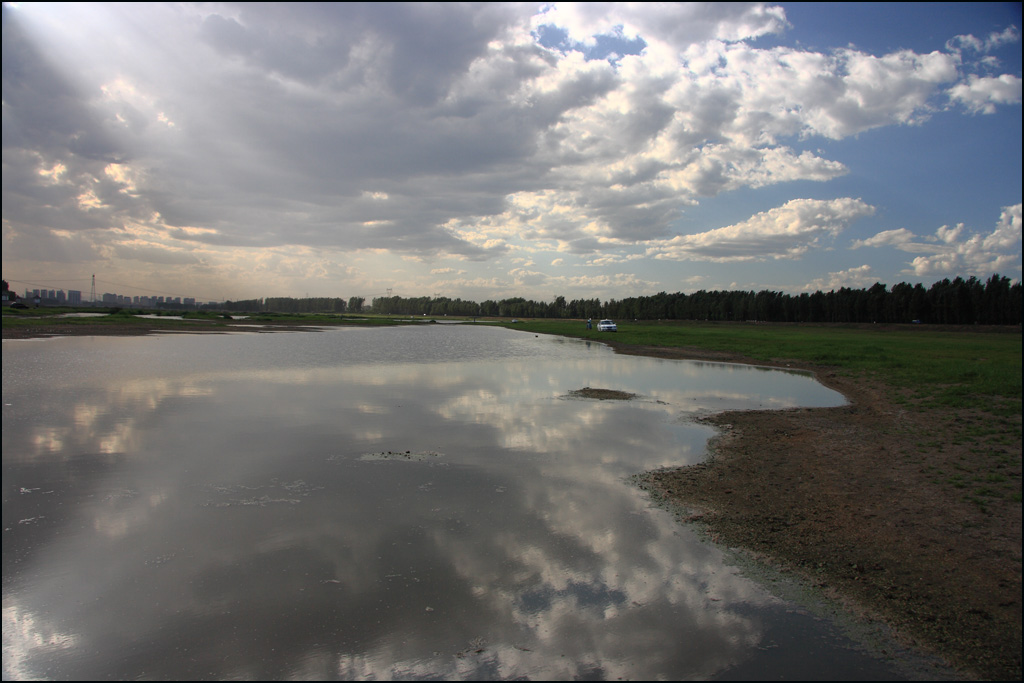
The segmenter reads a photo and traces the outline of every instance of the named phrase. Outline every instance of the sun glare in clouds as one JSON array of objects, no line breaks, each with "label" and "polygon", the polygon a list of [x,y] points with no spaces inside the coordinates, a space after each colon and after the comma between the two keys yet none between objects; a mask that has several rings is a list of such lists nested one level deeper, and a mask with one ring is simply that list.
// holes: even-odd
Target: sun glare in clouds
[{"label": "sun glare in clouds", "polygon": [[[889,4],[886,18],[929,49],[862,50],[879,7],[864,8],[859,20],[831,30],[850,34],[832,46],[806,40],[805,22],[829,22],[829,7],[760,3],[346,4],[29,4],[4,4],[4,106],[3,259],[5,279],[57,280],[84,273],[118,272],[122,281],[242,298],[270,295],[377,296],[389,290],[411,297],[437,292],[478,300],[516,296],[612,298],[705,286],[802,290],[810,283],[912,280],[992,273],[1020,278],[1021,58],[1018,14],[1001,5],[982,5],[974,15],[951,13],[938,36],[928,6]],[[918,153],[949,158],[923,166],[908,187],[870,187],[872,171]],[[939,201],[948,218],[895,223],[890,218]],[[949,166],[973,185],[943,173]],[[542,264],[523,270],[522,257]]]}]

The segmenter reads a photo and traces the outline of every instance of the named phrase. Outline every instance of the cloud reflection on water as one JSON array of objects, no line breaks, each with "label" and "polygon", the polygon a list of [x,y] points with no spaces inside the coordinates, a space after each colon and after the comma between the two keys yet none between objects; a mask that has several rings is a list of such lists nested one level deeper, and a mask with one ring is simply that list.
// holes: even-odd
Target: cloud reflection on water
[{"label": "cloud reflection on water", "polygon": [[[735,606],[772,606],[774,599],[724,565],[717,549],[698,541],[623,480],[630,472],[698,459],[710,430],[681,420],[705,397],[729,403],[838,401],[806,377],[618,356],[510,337],[520,347],[494,361],[446,358],[399,364],[360,363],[359,348],[369,337],[332,334],[189,339],[174,364],[173,347],[164,346],[163,370],[142,370],[129,363],[113,374],[65,374],[59,386],[18,378],[21,421],[4,432],[4,488],[49,482],[58,490],[52,497],[5,495],[4,523],[30,508],[47,511],[42,526],[4,531],[4,671],[57,676],[257,677],[318,676],[353,678],[706,677],[750,656],[765,628],[759,619]],[[568,391],[589,385],[638,392],[642,399],[625,403],[565,399]],[[389,449],[437,452],[421,461],[361,461],[364,453]],[[297,349],[314,367],[274,365],[282,351]],[[447,330],[443,335],[484,335],[478,345],[503,343],[494,331]],[[13,378],[4,346],[4,395]],[[196,348],[205,353],[201,368],[188,372]],[[148,343],[146,339],[121,342],[127,349]],[[72,645],[53,648],[53,633]]]}]

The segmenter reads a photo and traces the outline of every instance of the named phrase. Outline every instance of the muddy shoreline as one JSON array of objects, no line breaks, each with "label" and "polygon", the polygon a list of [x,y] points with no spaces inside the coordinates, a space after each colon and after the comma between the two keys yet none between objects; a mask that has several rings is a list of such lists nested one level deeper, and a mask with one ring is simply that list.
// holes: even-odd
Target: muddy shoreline
[{"label": "muddy shoreline", "polygon": [[[713,540],[794,575],[838,601],[859,618],[887,624],[903,644],[942,658],[967,678],[1019,680],[1021,668],[1021,505],[1010,500],[994,500],[983,506],[965,499],[962,490],[937,479],[936,472],[988,468],[995,455],[1015,463],[1008,468],[1019,493],[1021,450],[1019,415],[1015,443],[984,443],[992,451],[981,464],[964,435],[992,418],[987,413],[932,409],[921,411],[895,401],[894,391],[869,378],[840,374],[836,369],[783,360],[756,364],[811,371],[823,384],[845,395],[849,405],[835,408],[729,412],[702,419],[720,431],[708,446],[712,458],[695,466],[646,473],[637,479],[654,497],[681,509],[686,520],[702,524]],[[700,350],[616,346],[621,353],[722,362],[755,362],[750,359]]]},{"label": "muddy shoreline", "polygon": [[[840,603],[860,619],[885,623],[906,646],[941,657],[967,678],[1019,680],[1021,669],[1021,504],[1012,500],[992,499],[981,505],[935,474],[946,471],[988,470],[998,461],[1020,490],[1021,444],[1020,415],[1016,419],[1016,440],[1003,438],[981,443],[987,455],[977,456],[978,439],[962,438],[993,417],[983,411],[919,410],[895,400],[894,391],[869,377],[845,375],[833,369],[782,359],[760,364],[810,371],[825,385],[845,395],[849,404],[838,408],[732,412],[702,418],[720,431],[709,447],[711,459],[695,466],[644,473],[636,479],[653,497],[682,511],[684,520],[700,523],[713,540],[794,576]],[[289,325],[260,328],[201,323],[185,328],[133,323],[124,325],[86,324],[3,329],[3,339],[74,335],[134,335],[163,332],[283,331],[309,329]],[[694,348],[634,347],[610,343],[620,353],[679,359],[752,363],[748,358]]]}]

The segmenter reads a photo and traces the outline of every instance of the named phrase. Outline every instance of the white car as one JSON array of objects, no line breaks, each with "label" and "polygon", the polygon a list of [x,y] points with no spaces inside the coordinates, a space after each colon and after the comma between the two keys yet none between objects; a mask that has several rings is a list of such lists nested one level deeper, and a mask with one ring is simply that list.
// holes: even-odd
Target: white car
[{"label": "white car", "polygon": [[617,332],[617,326],[612,320],[608,319],[600,320],[597,326],[597,330],[600,332],[608,331],[613,332]]}]

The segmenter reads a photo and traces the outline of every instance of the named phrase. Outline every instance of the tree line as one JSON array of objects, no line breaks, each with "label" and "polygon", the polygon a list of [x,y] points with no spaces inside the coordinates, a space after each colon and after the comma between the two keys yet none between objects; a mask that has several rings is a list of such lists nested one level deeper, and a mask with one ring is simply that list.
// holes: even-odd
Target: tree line
[{"label": "tree line", "polygon": [[372,300],[373,313],[419,316],[482,316],[489,317],[654,319],[831,323],[911,323],[1013,325],[1020,324],[1022,309],[1021,284],[999,275],[992,275],[985,283],[974,277],[940,280],[927,289],[921,284],[900,283],[891,287],[877,283],[866,289],[841,288],[837,290],[793,295],[775,291],[698,291],[691,294],[661,292],[655,295],[631,297],[619,300],[578,299],[570,300],[558,295],[551,303],[533,301],[518,297],[480,303],[443,297],[379,297]]},{"label": "tree line", "polygon": [[268,298],[251,299],[207,304],[202,307],[237,312],[315,313],[362,313],[365,302],[365,297],[350,297],[347,301],[343,298],[321,297],[303,298],[281,297],[266,297]]},{"label": "tree line", "polygon": [[[846,288],[795,295],[774,291],[698,291],[690,294],[665,292],[602,302],[598,298],[569,300],[558,295],[550,302],[540,302],[518,297],[478,302],[458,298],[389,296],[373,298],[370,307],[374,314],[442,317],[447,316],[479,317],[652,319],[829,323],[907,323],[1017,325],[1021,323],[1022,307],[1021,284],[998,274],[983,282],[975,277],[939,280],[926,289],[922,284],[899,283],[890,288],[879,282],[866,289]],[[365,305],[365,298],[305,298],[269,297],[265,298],[226,302],[217,306],[228,311],[299,313],[362,313]]]},{"label": "tree line", "polygon": [[603,304],[597,299],[575,302],[566,302],[565,297],[559,296],[550,303],[531,301],[521,297],[503,299],[499,301],[489,300],[480,303],[456,298],[438,297],[434,298],[426,297],[405,298],[396,296],[373,298],[371,307],[374,313],[400,315],[441,317],[446,315],[476,317],[504,317],[559,318],[598,317],[602,316]]},{"label": "tree line", "polygon": [[976,278],[942,279],[927,289],[920,284],[899,283],[890,289],[879,282],[866,289],[841,288],[837,290],[791,295],[773,291],[699,291],[689,295],[660,293],[654,296],[636,297],[606,303],[604,316],[621,318],[656,319],[830,323],[908,323],[1014,325],[1021,323],[1022,301],[1020,283],[1012,284],[1008,278],[993,274],[984,284]]}]

